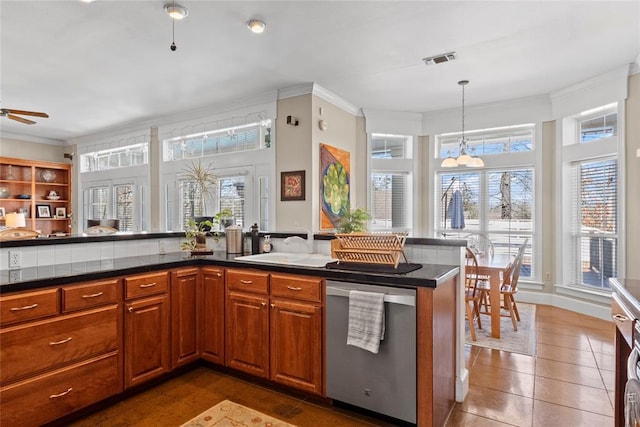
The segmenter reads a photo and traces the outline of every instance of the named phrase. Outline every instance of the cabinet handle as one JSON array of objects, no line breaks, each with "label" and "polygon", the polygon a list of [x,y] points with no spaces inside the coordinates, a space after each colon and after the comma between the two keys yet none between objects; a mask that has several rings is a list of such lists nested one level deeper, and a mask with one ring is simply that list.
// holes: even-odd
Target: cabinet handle
[{"label": "cabinet handle", "polygon": [[13,312],[25,310],[32,309],[36,308],[38,305],[39,304],[35,303],[34,304],[26,306],[20,307],[14,307],[9,310]]},{"label": "cabinet handle", "polygon": [[131,306],[128,308],[128,312],[131,312],[129,313],[133,312],[134,309],[133,306]]},{"label": "cabinet handle", "polygon": [[242,280],[241,278],[240,282],[243,284],[252,284],[253,282],[254,281],[248,280]]},{"label": "cabinet handle", "polygon": [[621,314],[616,314],[612,316],[614,320],[621,321],[625,321],[629,319],[625,316]]},{"label": "cabinet handle", "polygon": [[147,288],[151,287],[156,286],[156,284],[154,281],[153,283],[146,284],[142,284],[138,286],[141,288]]},{"label": "cabinet handle", "polygon": [[266,302],[265,302],[263,302],[261,303],[264,308],[267,304]]},{"label": "cabinet handle", "polygon": [[71,386],[69,389],[63,392],[56,394],[50,395],[49,398],[52,399],[59,398],[64,396],[71,392],[73,389]]},{"label": "cabinet handle", "polygon": [[289,286],[288,284],[287,289],[294,291],[301,291],[302,289],[301,287],[297,287]]},{"label": "cabinet handle", "polygon": [[216,272],[216,276],[219,278],[222,277],[222,274],[218,272],[217,274]]},{"label": "cabinet handle", "polygon": [[272,309],[275,309],[275,304],[272,303],[271,306]]},{"label": "cabinet handle", "polygon": [[68,338],[58,341],[54,342],[50,342],[49,344],[50,346],[54,346],[64,344],[72,340],[72,337],[68,337]]},{"label": "cabinet handle", "polygon": [[95,298],[103,295],[103,292],[99,292],[92,294],[83,295],[80,297],[84,299]]}]

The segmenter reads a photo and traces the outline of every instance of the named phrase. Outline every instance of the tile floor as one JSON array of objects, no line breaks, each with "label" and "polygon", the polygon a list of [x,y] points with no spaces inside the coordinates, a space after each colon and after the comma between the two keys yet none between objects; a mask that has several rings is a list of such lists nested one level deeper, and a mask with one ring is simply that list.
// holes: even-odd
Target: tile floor
[{"label": "tile floor", "polygon": [[[470,391],[465,401],[456,405],[446,426],[613,426],[614,348],[614,327],[613,323],[548,306],[538,306],[536,312],[537,353],[535,357],[471,346],[466,347],[467,363],[470,373]],[[273,391],[252,380],[242,379],[203,367],[198,368],[76,422],[71,426],[178,426],[222,400],[229,399],[298,426],[386,426],[393,425],[385,421],[341,409],[333,408],[307,397]]]}]

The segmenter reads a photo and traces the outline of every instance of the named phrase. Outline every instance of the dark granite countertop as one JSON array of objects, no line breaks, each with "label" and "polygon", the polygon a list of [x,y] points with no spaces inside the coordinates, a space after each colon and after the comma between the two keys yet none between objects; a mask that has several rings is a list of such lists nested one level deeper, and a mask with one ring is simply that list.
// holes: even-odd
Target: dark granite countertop
[{"label": "dark granite countertop", "polygon": [[626,279],[610,278],[609,280],[614,294],[622,304],[627,311],[636,319],[640,319],[640,279]]},{"label": "dark granite countertop", "polygon": [[206,256],[186,257],[183,252],[165,254],[82,262],[0,271],[0,293],[5,293],[107,278],[115,276],[127,275],[180,267],[210,265],[225,267],[251,268],[268,271],[317,276],[341,281],[365,283],[404,287],[435,287],[459,273],[459,266],[453,265],[423,264],[420,269],[404,274],[391,274],[296,266],[289,265],[265,264],[234,260],[235,256],[221,252]]}]

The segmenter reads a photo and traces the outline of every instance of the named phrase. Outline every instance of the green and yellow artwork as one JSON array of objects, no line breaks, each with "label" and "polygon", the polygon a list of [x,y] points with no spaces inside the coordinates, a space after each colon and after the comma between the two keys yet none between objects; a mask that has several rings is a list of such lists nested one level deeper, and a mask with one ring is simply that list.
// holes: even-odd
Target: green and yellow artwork
[{"label": "green and yellow artwork", "polygon": [[350,152],[324,144],[320,144],[321,177],[320,190],[321,197],[320,228],[322,230],[335,229],[339,224],[342,217],[350,208]]}]

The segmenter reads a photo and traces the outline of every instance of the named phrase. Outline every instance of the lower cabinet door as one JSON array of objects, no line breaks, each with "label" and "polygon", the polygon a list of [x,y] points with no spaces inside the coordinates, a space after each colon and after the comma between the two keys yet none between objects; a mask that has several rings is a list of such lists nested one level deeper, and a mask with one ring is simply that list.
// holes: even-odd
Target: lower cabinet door
[{"label": "lower cabinet door", "polygon": [[118,352],[113,352],[105,355],[21,382],[15,383],[0,389],[0,399],[2,406],[0,413],[0,426],[38,426],[73,412],[118,393],[122,391],[122,384],[118,371]]},{"label": "lower cabinet door", "polygon": [[268,300],[266,296],[228,292],[227,298],[226,323],[227,327],[226,342],[226,362],[229,367],[265,378],[269,378],[269,321]]},{"label": "lower cabinet door", "polygon": [[200,329],[199,319],[201,294],[200,277],[199,269],[182,269],[172,272],[171,280],[171,350],[172,368],[195,361],[200,357],[199,341]]},{"label": "lower cabinet door", "polygon": [[169,311],[167,295],[163,295],[144,299],[131,301],[125,304],[125,387],[131,387],[170,371],[170,364]]},{"label": "lower cabinet door", "polygon": [[270,331],[271,341],[271,379],[279,383],[317,394],[323,394],[323,359],[322,310],[321,306],[310,303],[297,303],[272,299],[271,304]]},{"label": "lower cabinet door", "polygon": [[202,307],[202,317],[199,323],[202,331],[201,350],[201,357],[205,360],[222,365],[224,365],[225,355],[224,347],[225,325],[224,313],[225,309],[225,283],[224,270],[211,268],[203,268],[202,273],[203,288]]}]

